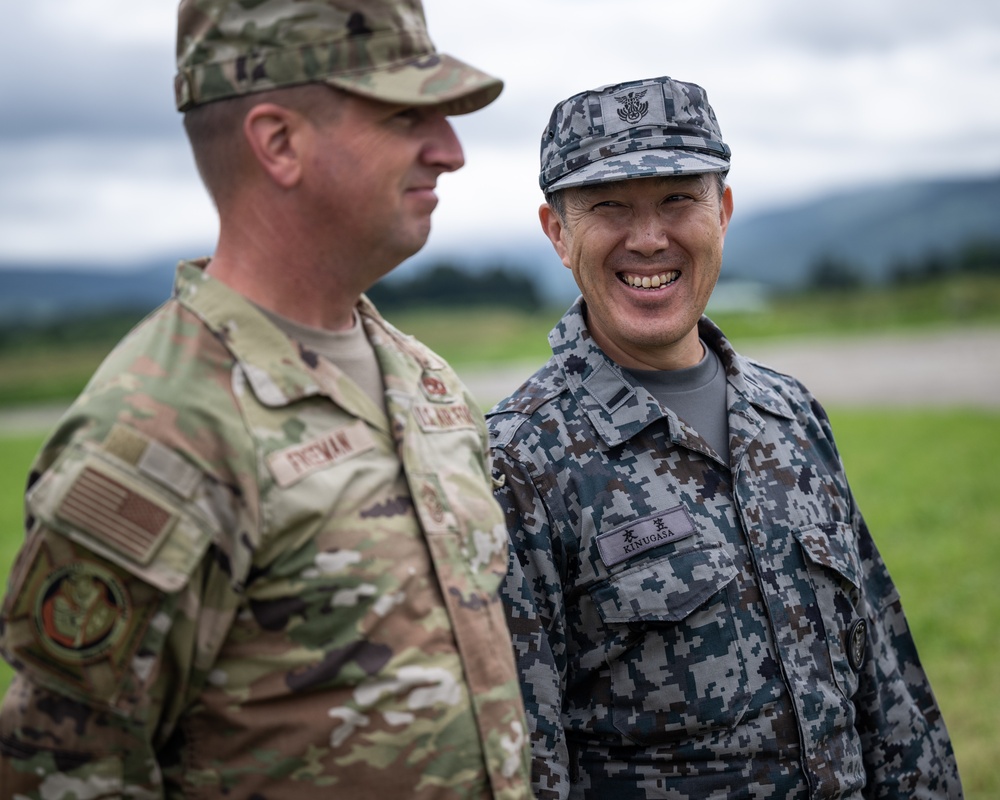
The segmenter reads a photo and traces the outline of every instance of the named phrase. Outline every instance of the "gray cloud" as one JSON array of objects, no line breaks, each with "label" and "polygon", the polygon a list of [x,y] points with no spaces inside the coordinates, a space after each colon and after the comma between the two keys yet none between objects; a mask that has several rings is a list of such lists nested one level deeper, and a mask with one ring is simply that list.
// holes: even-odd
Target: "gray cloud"
[{"label": "gray cloud", "polygon": [[[508,86],[494,106],[455,121],[469,160],[462,172],[443,178],[431,244],[510,239],[536,231],[538,138],[554,103],[578,91],[608,83],[665,73],[706,86],[734,152],[734,171],[741,212],[863,182],[1000,170],[1000,106],[993,101],[1000,81],[1000,4],[989,0],[951,0],[947,3],[853,0],[811,6],[798,0],[700,0],[696,4],[659,0],[504,0],[483,24],[481,7],[465,0],[424,0],[434,42],[442,49],[502,77]],[[151,249],[187,251],[186,241],[210,241],[216,221],[193,168],[173,101],[175,0],[34,0],[5,7],[6,38],[0,61],[0,260],[84,256],[128,261]]]},{"label": "gray cloud", "polygon": [[859,52],[891,49],[915,43],[939,40],[970,31],[1000,26],[1000,4],[986,0],[950,0],[946,2],[913,2],[909,0],[884,0],[878,3],[867,0],[840,0],[836,3],[820,4],[804,3],[793,0],[773,0],[762,4],[748,4],[758,10],[759,30],[763,30],[774,40],[797,48],[814,49],[841,56]]},{"label": "gray cloud", "polygon": [[[157,25],[167,8],[176,9],[176,3],[165,0],[147,0],[131,11],[118,0],[96,0],[85,5],[93,12],[85,15],[82,4],[67,0],[35,0],[31,3],[12,3],[4,10],[5,38],[0,64],[4,77],[0,85],[0,146],[16,146],[22,141],[71,136],[78,139],[126,140],[175,136],[179,117],[173,110],[173,29],[159,31]],[[130,39],[118,32],[130,28],[136,32]],[[158,16],[151,16],[150,7],[158,10]]]},{"label": "gray cloud", "polygon": [[[37,63],[21,72],[21,76],[8,74],[0,91],[0,107],[9,110],[0,116],[0,142],[14,146],[20,140],[71,135],[85,139],[123,139],[171,136],[176,134],[180,115],[173,109],[172,64],[164,65],[162,54],[136,47],[125,47],[112,53],[95,53],[75,44],[60,50],[58,61],[33,58]],[[24,44],[16,46],[11,63],[30,63]]]}]

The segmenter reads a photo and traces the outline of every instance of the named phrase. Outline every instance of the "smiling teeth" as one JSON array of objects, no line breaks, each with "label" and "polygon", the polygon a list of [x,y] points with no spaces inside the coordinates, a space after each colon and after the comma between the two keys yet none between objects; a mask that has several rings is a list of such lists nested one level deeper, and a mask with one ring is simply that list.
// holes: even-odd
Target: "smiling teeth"
[{"label": "smiling teeth", "polygon": [[622,274],[622,280],[628,285],[635,288],[655,289],[673,282],[679,277],[679,272],[676,271],[652,276],[640,276],[636,275]]}]

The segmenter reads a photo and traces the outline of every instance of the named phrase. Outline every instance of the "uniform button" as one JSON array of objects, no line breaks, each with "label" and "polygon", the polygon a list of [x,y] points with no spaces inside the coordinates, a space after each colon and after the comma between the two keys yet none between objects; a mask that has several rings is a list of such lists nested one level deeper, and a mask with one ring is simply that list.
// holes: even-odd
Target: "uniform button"
[{"label": "uniform button", "polygon": [[867,622],[863,619],[858,619],[852,625],[848,637],[848,658],[850,665],[855,672],[859,672],[865,657],[867,645]]}]

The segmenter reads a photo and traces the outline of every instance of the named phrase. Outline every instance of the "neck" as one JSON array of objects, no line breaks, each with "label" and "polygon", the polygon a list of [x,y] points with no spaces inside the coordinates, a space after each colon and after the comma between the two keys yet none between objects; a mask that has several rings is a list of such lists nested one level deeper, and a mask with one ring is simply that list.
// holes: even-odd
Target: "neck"
[{"label": "neck", "polygon": [[243,221],[238,224],[223,218],[218,244],[206,272],[262,307],[303,325],[330,330],[345,330],[352,326],[354,308],[364,288],[357,277],[365,274],[347,252],[325,252],[318,241],[293,220],[284,220],[275,215],[245,214],[236,217]]},{"label": "neck", "polygon": [[653,347],[632,347],[627,349],[619,346],[602,332],[591,327],[590,332],[594,340],[606,355],[625,369],[651,371],[668,371],[688,368],[697,365],[706,354],[702,345],[696,327],[681,339],[672,343]]}]

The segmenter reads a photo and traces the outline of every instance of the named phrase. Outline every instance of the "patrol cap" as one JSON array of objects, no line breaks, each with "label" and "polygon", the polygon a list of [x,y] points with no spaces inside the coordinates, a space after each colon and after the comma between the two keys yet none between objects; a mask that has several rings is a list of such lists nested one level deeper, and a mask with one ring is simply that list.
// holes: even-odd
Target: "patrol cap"
[{"label": "patrol cap", "polygon": [[610,85],[579,93],[556,105],[541,139],[540,187],[546,192],[572,187],[636,178],[689,173],[723,172],[730,168],[730,149],[722,140],[718,123],[703,87],[664,76]]},{"label": "patrol cap", "polygon": [[317,81],[376,100],[411,105],[440,105],[445,114],[463,114],[482,108],[499,96],[503,82],[450,56],[438,53],[429,37],[421,0],[181,0],[178,10],[176,104],[179,112],[220,99]]}]

